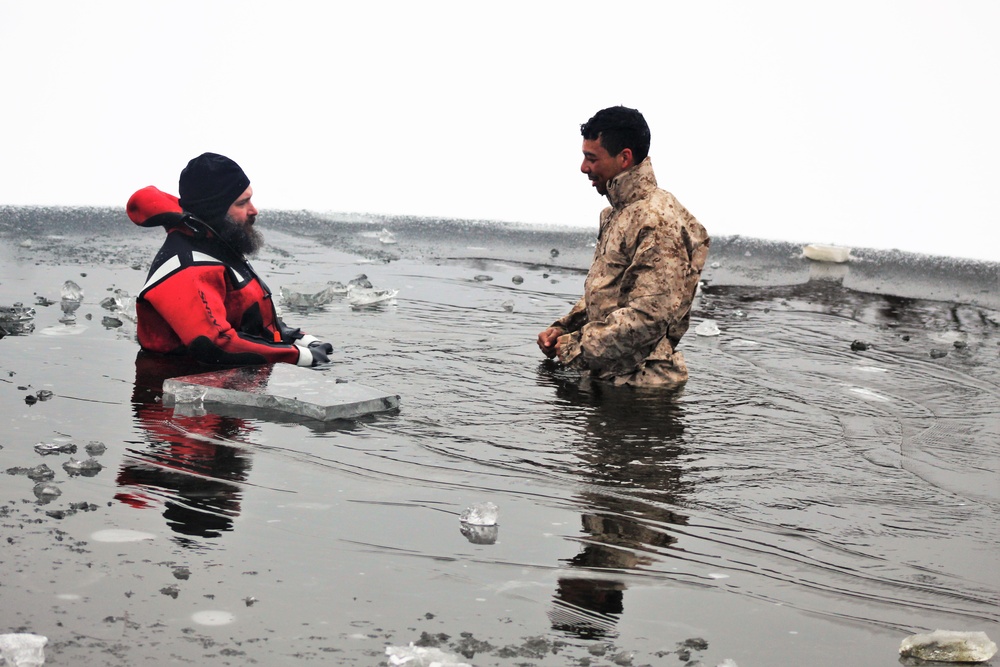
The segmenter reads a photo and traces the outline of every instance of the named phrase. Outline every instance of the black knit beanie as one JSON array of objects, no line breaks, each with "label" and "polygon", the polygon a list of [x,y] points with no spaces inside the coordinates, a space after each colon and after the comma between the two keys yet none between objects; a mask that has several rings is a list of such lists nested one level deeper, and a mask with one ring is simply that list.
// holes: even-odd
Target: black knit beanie
[{"label": "black knit beanie", "polygon": [[190,161],[180,174],[179,183],[180,207],[206,222],[210,222],[224,217],[230,207],[250,185],[250,181],[241,168],[233,160],[218,154],[206,152]]}]

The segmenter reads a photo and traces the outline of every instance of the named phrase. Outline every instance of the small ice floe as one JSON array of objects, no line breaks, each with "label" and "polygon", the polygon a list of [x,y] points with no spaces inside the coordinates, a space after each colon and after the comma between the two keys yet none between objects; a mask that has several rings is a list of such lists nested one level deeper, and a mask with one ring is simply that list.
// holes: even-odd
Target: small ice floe
[{"label": "small ice floe", "polygon": [[31,248],[33,244],[32,240],[30,239],[26,239],[19,244],[21,248]]},{"label": "small ice floe", "polygon": [[938,629],[931,633],[916,634],[903,639],[898,653],[903,657],[927,661],[969,663],[986,662],[997,653],[998,647],[984,632],[971,632],[949,631]]},{"label": "small ice floe", "polygon": [[219,626],[231,624],[235,621],[235,615],[229,612],[220,610],[206,610],[197,612],[191,615],[191,620],[195,623],[206,626]]},{"label": "small ice floe", "polygon": [[841,263],[847,262],[850,258],[850,248],[832,245],[810,244],[803,247],[803,255],[807,258],[816,261],[824,262]]},{"label": "small ice floe", "polygon": [[124,529],[102,529],[91,534],[90,539],[97,542],[112,543],[120,543],[135,542],[155,539],[155,535],[150,533],[139,531]]},{"label": "small ice floe", "polygon": [[721,333],[715,321],[710,319],[708,319],[701,322],[695,329],[695,334],[702,336],[719,336]]},{"label": "small ice floe", "polygon": [[8,667],[39,667],[45,663],[44,648],[48,641],[47,637],[35,634],[25,633],[18,633],[14,634],[0,634],[0,656]]},{"label": "small ice floe", "polygon": [[356,288],[349,291],[348,296],[348,300],[351,305],[355,307],[372,305],[390,301],[396,297],[398,290],[365,288]]},{"label": "small ice floe", "polygon": [[474,280],[478,282],[488,282],[493,280],[492,276],[485,274],[479,274],[474,276]]},{"label": "small ice floe", "polygon": [[461,661],[458,656],[446,653],[435,647],[416,646],[411,642],[407,647],[386,647],[385,652],[388,657],[388,665],[392,666],[405,665],[409,667],[473,667],[469,664]]},{"label": "small ice floe", "polygon": [[84,296],[84,291],[78,284],[71,280],[66,280],[61,289],[61,300],[69,302],[79,302],[83,300]]},{"label": "small ice floe", "polygon": [[502,303],[501,306],[505,312],[510,313],[514,311],[515,303],[511,300],[507,300]]},{"label": "small ice floe", "polygon": [[393,233],[384,227],[377,235],[379,242],[389,245],[398,243]]},{"label": "small ice floe", "polygon": [[477,526],[492,526],[497,524],[499,511],[497,505],[491,502],[484,502],[475,504],[465,509],[460,516],[460,522]]}]

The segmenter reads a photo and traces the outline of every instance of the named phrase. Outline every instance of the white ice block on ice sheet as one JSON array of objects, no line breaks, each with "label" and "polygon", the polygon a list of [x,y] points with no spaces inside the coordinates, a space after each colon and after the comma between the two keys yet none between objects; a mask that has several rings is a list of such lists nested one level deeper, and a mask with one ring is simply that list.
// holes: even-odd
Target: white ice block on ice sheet
[{"label": "white ice block on ice sheet", "polygon": [[811,244],[805,246],[803,249],[804,256],[814,261],[840,263],[847,262],[850,258],[850,248],[831,245]]},{"label": "white ice block on ice sheet", "polygon": [[392,410],[399,406],[399,396],[382,390],[336,378],[332,374],[287,364],[270,365],[229,369],[168,379],[163,383],[164,405],[175,405],[177,395],[190,395],[193,389],[204,389],[202,402],[264,408],[324,421],[355,418],[367,414]]}]

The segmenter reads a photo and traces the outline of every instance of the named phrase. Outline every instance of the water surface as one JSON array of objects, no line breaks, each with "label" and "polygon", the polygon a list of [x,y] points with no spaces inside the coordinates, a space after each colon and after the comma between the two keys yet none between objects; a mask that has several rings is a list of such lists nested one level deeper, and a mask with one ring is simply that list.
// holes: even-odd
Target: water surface
[{"label": "water surface", "polygon": [[[4,540],[0,631],[32,631],[50,637],[46,664],[385,664],[386,646],[435,645],[476,665],[720,664],[892,665],[904,636],[929,629],[981,630],[1000,638],[998,524],[1000,320],[996,265],[862,252],[847,266],[813,265],[790,246],[717,238],[693,321],[716,320],[721,336],[683,338],[692,380],[680,391],[638,391],[578,382],[541,359],[533,337],[578,299],[592,248],[590,233],[451,223],[318,224],[304,216],[260,218],[270,245],[254,263],[270,287],[367,275],[375,286],[400,290],[396,302],[358,309],[341,299],[319,309],[285,309],[286,321],[334,342],[336,364],[320,371],[390,390],[403,397],[399,412],[326,425],[243,409],[208,406],[208,412],[163,407],[158,389],[163,377],[192,370],[139,362],[131,322],[111,323],[99,302],[116,288],[137,292],[162,234],[89,212],[13,215],[8,209],[0,223],[0,305],[33,304],[37,313],[29,328],[0,339],[1,469],[9,473],[46,463],[63,495],[43,503],[24,474],[7,474],[0,509]],[[71,455],[40,456],[38,442],[86,445],[95,440],[108,446],[96,475],[70,475],[61,467]],[[487,500],[501,508],[496,535],[460,530],[461,510]],[[69,314],[59,304],[59,287],[70,278],[85,288],[84,303]],[[375,234],[385,224],[398,242],[382,245]],[[40,389],[53,391],[52,399],[27,403]]]}]

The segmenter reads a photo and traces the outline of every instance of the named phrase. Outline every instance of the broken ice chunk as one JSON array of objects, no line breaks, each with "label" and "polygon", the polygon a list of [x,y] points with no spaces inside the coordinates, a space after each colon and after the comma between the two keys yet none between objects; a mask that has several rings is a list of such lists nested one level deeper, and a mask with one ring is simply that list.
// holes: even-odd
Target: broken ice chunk
[{"label": "broken ice chunk", "polygon": [[398,291],[389,289],[380,289],[360,288],[350,289],[348,300],[352,306],[365,306],[390,301],[397,295]]},{"label": "broken ice chunk", "polygon": [[387,229],[383,228],[381,232],[378,233],[377,237],[380,242],[384,244],[394,244],[397,242],[395,236]]},{"label": "broken ice chunk", "polygon": [[695,329],[695,334],[702,336],[719,336],[721,332],[714,320],[708,319],[700,323]]},{"label": "broken ice chunk", "polygon": [[996,654],[998,647],[984,632],[970,632],[948,631],[938,629],[931,633],[916,634],[908,637],[902,641],[899,651],[900,655],[927,661],[950,662],[985,662]]},{"label": "broken ice chunk", "polygon": [[10,306],[0,306],[0,321],[9,322],[22,322],[34,318],[35,314],[35,310],[29,307],[25,307],[22,302],[16,302]]},{"label": "broken ice chunk", "polygon": [[61,466],[70,474],[78,474],[89,477],[95,475],[103,468],[102,464],[92,457],[84,460],[79,460],[72,458]]},{"label": "broken ice chunk", "polygon": [[43,456],[62,453],[73,454],[77,453],[77,445],[70,443],[39,443],[34,446],[34,450],[39,454]]},{"label": "broken ice chunk", "polygon": [[411,642],[409,646],[403,647],[387,647],[385,651],[388,657],[388,665],[394,666],[403,665],[407,667],[472,667],[468,663],[462,662],[457,656],[446,653],[435,647],[416,646]]},{"label": "broken ice chunk", "polygon": [[491,502],[484,502],[475,504],[465,509],[460,516],[460,522],[478,526],[491,526],[496,524],[498,519],[498,506]]},{"label": "broken ice chunk", "polygon": [[282,286],[280,290],[284,304],[290,307],[314,307],[321,306],[331,303],[337,296],[341,296],[347,293],[347,287],[340,282],[330,281],[324,283],[302,283]]},{"label": "broken ice chunk", "polygon": [[61,289],[61,298],[63,301],[78,302],[83,300],[84,292],[82,288],[72,280],[66,280]]},{"label": "broken ice chunk", "polygon": [[45,636],[26,633],[0,635],[0,656],[9,667],[39,667],[45,663],[44,648],[48,640]]}]

